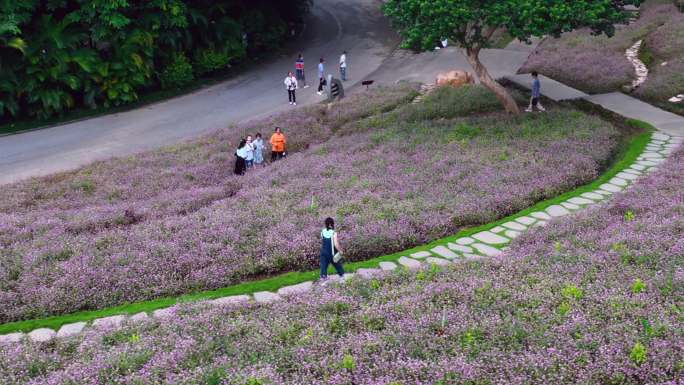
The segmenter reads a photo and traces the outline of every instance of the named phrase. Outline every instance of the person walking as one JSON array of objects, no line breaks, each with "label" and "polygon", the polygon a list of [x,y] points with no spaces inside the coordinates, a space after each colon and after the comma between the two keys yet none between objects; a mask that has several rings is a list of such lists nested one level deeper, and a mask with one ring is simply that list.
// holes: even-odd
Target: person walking
[{"label": "person walking", "polygon": [[246,147],[246,139],[241,139],[236,150],[235,155],[236,158],[234,172],[237,175],[244,175],[246,166],[245,160],[247,155],[245,147]]},{"label": "person walking", "polygon": [[340,63],[339,61],[340,69],[340,73],[341,79],[342,81],[346,81],[347,79],[346,75],[347,71],[346,54],[348,53],[344,50],[340,57]]},{"label": "person walking", "polygon": [[248,135],[246,139],[245,150],[246,155],[245,160],[245,168],[248,169],[252,167],[254,162],[254,146],[252,142],[252,136]]},{"label": "person walking", "polygon": [[297,80],[292,73],[293,72],[288,72],[288,74],[284,81],[284,83],[288,92],[288,97],[290,106],[291,105],[296,105],[296,90],[298,86]]},{"label": "person walking", "polygon": [[540,100],[541,95],[540,88],[540,82],[538,76],[538,72],[534,71],[531,74],[533,79],[532,84],[532,89],[530,103],[529,107],[524,111],[528,112],[532,112],[535,107],[540,111],[545,111],[545,108],[541,105]]},{"label": "person walking", "polygon": [[318,65],[317,72],[319,80],[318,92],[317,90],[318,95],[322,95],[323,89],[323,88],[326,84],[326,81],[324,75],[324,63],[325,61],[323,57],[321,57]]},{"label": "person walking", "polygon": [[309,87],[306,82],[305,74],[304,69],[304,62],[303,55],[300,53],[295,63],[295,73],[297,81],[302,83],[304,89]]},{"label": "person walking", "polygon": [[260,133],[256,133],[255,139],[253,143],[254,149],[254,164],[258,166],[259,165],[263,165],[263,156],[264,142]]},{"label": "person walking", "polygon": [[284,154],[285,150],[286,138],[282,132],[280,127],[276,127],[274,134],[270,137],[271,151],[271,163],[282,158]]},{"label": "person walking", "polygon": [[325,227],[321,232],[320,266],[320,279],[323,280],[327,279],[327,273],[328,267],[331,263],[333,265],[338,275],[343,278],[345,273],[340,259],[338,259],[341,255],[341,249],[338,237],[336,232],[333,218],[328,217],[324,220]]}]

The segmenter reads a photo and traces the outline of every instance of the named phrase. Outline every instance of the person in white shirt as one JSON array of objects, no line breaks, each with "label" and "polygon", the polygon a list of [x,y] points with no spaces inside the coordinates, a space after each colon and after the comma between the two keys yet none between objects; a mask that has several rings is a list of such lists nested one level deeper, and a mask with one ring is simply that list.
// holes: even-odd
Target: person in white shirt
[{"label": "person in white shirt", "polygon": [[288,97],[290,106],[291,105],[296,105],[296,93],[295,93],[298,86],[297,80],[291,71],[290,71],[284,81],[284,83],[288,92]]},{"label": "person in white shirt", "polygon": [[245,161],[246,170],[252,167],[254,163],[254,155],[255,147],[253,143],[252,142],[252,136],[248,135],[246,139],[245,150],[246,154]]},{"label": "person in white shirt", "polygon": [[346,73],[347,68],[346,57],[347,52],[343,51],[342,55],[340,57],[340,73],[342,81],[346,81],[347,80]]}]

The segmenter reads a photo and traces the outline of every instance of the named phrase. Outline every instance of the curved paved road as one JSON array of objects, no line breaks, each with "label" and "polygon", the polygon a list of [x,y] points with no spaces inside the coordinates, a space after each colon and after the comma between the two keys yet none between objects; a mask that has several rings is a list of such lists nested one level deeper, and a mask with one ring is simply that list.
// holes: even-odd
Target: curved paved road
[{"label": "curved paved road", "polygon": [[289,54],[265,64],[231,80],[184,96],[135,110],[0,138],[0,185],[22,179],[72,169],[94,161],[133,153],[174,143],[240,121],[292,107],[287,102],[287,95],[282,83],[287,71],[292,69],[298,51],[302,50],[307,64],[306,75],[312,87],[298,91],[298,101],[300,105],[315,103],[323,98],[315,94],[317,59],[322,55],[328,59],[327,72],[337,73],[337,61],[342,50],[348,50],[349,78],[348,87],[377,69],[399,42],[379,10],[380,0],[316,0],[302,38],[288,47]]}]

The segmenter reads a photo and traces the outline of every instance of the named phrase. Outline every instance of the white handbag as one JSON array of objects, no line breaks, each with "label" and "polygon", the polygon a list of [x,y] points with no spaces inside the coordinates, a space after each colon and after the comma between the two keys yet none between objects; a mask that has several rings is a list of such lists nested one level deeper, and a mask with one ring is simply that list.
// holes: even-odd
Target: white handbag
[{"label": "white handbag", "polygon": [[339,263],[343,257],[341,253],[338,251],[339,252],[335,253],[334,241],[336,233],[334,231],[333,234],[331,238],[331,250],[333,257],[333,262],[335,263]]}]

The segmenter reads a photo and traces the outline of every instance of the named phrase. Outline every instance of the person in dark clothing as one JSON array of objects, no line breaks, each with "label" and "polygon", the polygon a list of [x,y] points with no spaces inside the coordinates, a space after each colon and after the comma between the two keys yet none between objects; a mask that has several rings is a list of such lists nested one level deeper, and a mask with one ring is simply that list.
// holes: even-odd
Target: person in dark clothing
[{"label": "person in dark clothing", "polygon": [[244,175],[246,168],[246,160],[245,162],[247,156],[246,141],[244,138],[239,143],[238,147],[235,153],[236,158],[234,172],[237,175]]},{"label": "person in dark clothing", "polygon": [[323,95],[324,85],[325,87],[327,82],[324,76],[324,63],[325,61],[323,57],[321,57],[318,66],[317,70],[317,74],[319,78],[319,84],[317,92],[318,95]]},{"label": "person in dark clothing", "polygon": [[309,87],[306,83],[305,73],[304,68],[304,62],[303,55],[300,53],[295,63],[295,72],[297,81],[302,83],[304,89]]},{"label": "person in dark clothing", "polygon": [[320,280],[326,280],[328,267],[331,263],[333,265],[338,275],[343,278],[345,273],[341,261],[335,262],[334,257],[338,252],[341,253],[341,249],[337,234],[334,229],[334,220],[329,217],[325,219],[325,227],[321,232],[320,268]]}]

